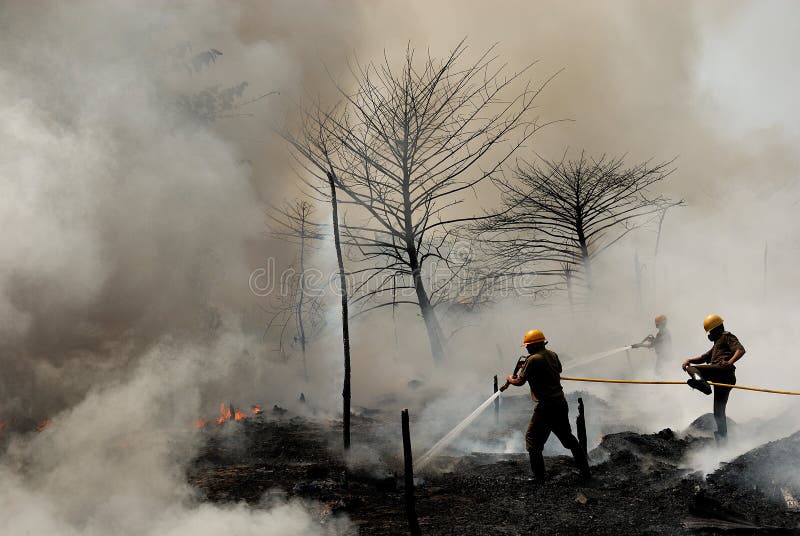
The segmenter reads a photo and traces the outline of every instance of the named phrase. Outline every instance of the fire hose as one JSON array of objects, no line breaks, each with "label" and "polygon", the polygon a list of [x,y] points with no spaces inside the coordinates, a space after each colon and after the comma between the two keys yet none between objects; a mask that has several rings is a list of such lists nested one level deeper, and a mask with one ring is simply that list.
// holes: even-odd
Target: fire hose
[{"label": "fire hose", "polygon": [[[604,383],[631,384],[648,385],[687,385],[685,381],[670,381],[648,380],[603,379],[597,378],[591,378],[569,377],[562,376],[560,380],[585,382]],[[777,394],[800,396],[800,392],[794,391],[788,391],[747,386],[721,383],[709,381],[708,385],[738,389]]]}]

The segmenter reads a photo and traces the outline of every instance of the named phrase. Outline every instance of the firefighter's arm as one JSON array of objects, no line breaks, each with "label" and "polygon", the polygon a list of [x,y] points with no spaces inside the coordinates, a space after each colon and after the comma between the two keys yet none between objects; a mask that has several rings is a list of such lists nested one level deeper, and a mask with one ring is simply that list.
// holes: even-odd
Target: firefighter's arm
[{"label": "firefighter's arm", "polygon": [[511,384],[516,386],[520,386],[524,384],[527,380],[523,377],[515,377],[512,375],[508,375],[507,380],[507,382]]},{"label": "firefighter's arm", "polygon": [[691,364],[705,363],[708,359],[708,355],[704,354],[693,358],[686,359],[682,364],[682,369],[685,370]]},{"label": "firefighter's arm", "polygon": [[738,349],[737,349],[732,357],[728,360],[727,360],[725,364],[729,366],[734,364],[737,361],[745,354],[746,350],[742,347]]},{"label": "firefighter's arm", "polygon": [[737,361],[745,354],[746,350],[735,335],[729,333],[727,334],[729,346],[734,350],[733,356],[725,362],[725,365],[731,366]]}]

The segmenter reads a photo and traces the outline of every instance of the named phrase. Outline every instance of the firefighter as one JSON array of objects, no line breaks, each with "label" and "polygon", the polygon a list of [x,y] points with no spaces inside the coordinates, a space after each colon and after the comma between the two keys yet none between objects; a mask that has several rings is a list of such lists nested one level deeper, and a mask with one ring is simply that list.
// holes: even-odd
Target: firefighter
[{"label": "firefighter", "polygon": [[664,375],[666,364],[672,357],[672,348],[671,335],[667,327],[667,317],[662,314],[658,314],[654,320],[657,331],[656,335],[649,335],[639,343],[632,344],[632,348],[646,348],[654,350],[656,354],[656,374],[660,377]]},{"label": "firefighter", "polygon": [[[686,359],[682,364],[682,368],[692,377],[686,382],[691,386],[709,395],[712,391],[708,381],[732,385],[736,384],[735,369],[735,363],[747,352],[736,336],[725,330],[722,317],[713,313],[704,319],[704,328],[709,339],[713,344],[712,349],[697,357]],[[718,442],[724,439],[727,435],[726,407],[730,393],[732,389],[727,387],[714,386],[713,410],[717,428],[715,436]]]},{"label": "firefighter", "polygon": [[534,483],[542,483],[545,475],[543,448],[551,432],[554,433],[564,447],[572,452],[582,477],[590,478],[590,471],[586,453],[572,432],[568,414],[568,407],[560,380],[562,367],[557,354],[545,348],[547,341],[542,331],[534,329],[525,334],[523,344],[529,355],[516,375],[509,375],[507,379],[510,384],[520,386],[527,382],[531,391],[531,396],[536,405],[526,433],[526,448],[529,454]]}]

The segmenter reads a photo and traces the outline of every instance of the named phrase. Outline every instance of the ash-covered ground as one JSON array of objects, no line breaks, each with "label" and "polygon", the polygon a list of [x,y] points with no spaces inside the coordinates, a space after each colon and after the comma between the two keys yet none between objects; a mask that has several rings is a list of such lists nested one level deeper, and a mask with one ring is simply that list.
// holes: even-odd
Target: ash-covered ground
[{"label": "ash-covered ground", "polygon": [[[603,436],[591,451],[593,479],[582,481],[569,456],[547,456],[548,483],[540,488],[527,482],[530,472],[526,453],[509,452],[504,438],[524,428],[531,411],[530,401],[520,397],[505,400],[498,420],[491,409],[467,431],[483,451],[448,450],[417,475],[417,511],[423,535],[508,534],[800,534],[800,483],[790,470],[800,459],[800,432],[753,449],[705,475],[691,467],[692,457],[717,448],[712,438],[713,420],[710,415],[701,416],[686,430],[651,433],[619,431],[620,425],[601,425]],[[317,419],[311,410],[302,415],[274,408],[258,416],[205,428],[206,445],[189,467],[186,476],[201,500],[223,503],[243,501],[259,508],[292,498],[305,501],[322,525],[330,527],[331,535],[342,529],[330,519],[345,516],[350,520],[350,534],[383,535],[408,533],[403,500],[402,446],[399,414],[365,409],[354,417],[351,453],[344,457],[341,450],[340,422]],[[583,394],[593,434],[611,411],[602,400]],[[748,424],[732,424],[730,442],[748,432]],[[571,416],[574,420],[577,394],[570,397]],[[416,457],[431,445],[415,445]],[[547,446],[557,451],[555,437]]]}]

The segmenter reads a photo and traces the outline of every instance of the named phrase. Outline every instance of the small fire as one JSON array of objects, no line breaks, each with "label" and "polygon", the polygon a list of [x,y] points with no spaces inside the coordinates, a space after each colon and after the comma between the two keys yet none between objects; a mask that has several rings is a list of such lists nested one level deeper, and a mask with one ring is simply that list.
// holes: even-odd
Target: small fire
[{"label": "small fire", "polygon": [[[214,421],[217,425],[221,425],[231,420],[240,421],[248,418],[248,414],[240,409],[235,408],[233,404],[226,405],[225,403],[220,403],[220,414]],[[197,428],[203,428],[207,426],[210,421],[206,419],[197,419],[193,425]],[[251,415],[258,415],[262,413],[262,408],[258,405],[251,405],[252,410]]]},{"label": "small fire", "polygon": [[221,403],[220,408],[220,416],[216,420],[216,424],[220,425],[230,420],[232,415],[231,409],[227,407],[224,403]]},{"label": "small fire", "polygon": [[43,421],[36,427],[37,431],[42,431],[47,428],[50,424],[52,422],[48,419],[46,419]]}]

